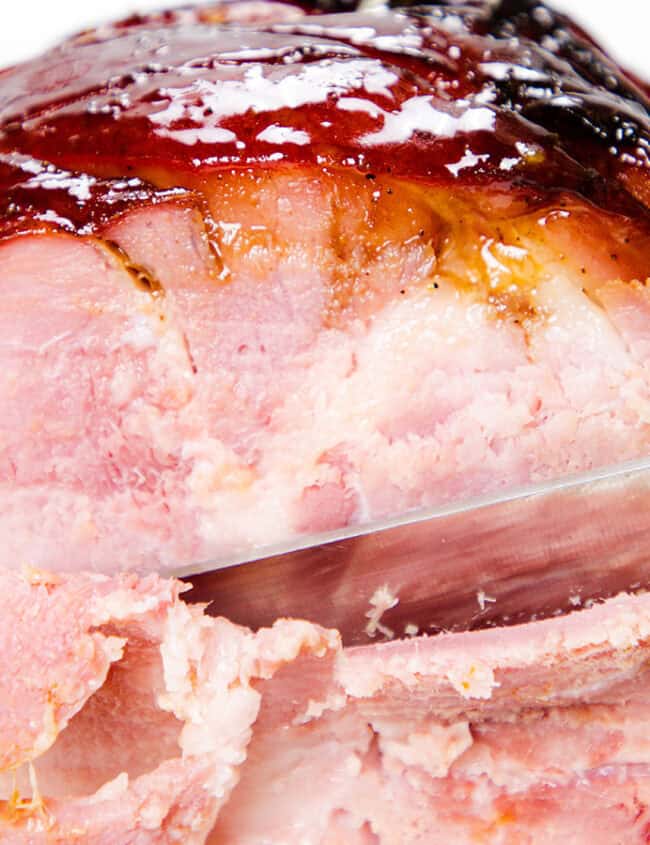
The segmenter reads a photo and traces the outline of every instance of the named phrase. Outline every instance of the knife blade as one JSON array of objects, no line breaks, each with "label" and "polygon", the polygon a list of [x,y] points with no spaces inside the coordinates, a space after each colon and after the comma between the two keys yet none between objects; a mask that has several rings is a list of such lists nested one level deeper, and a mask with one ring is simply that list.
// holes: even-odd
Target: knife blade
[{"label": "knife blade", "polygon": [[176,570],[175,575],[192,583],[188,600],[210,603],[209,612],[256,629],[283,617],[299,617],[340,630],[345,645],[359,645],[387,637],[514,624],[561,614],[626,590],[644,590],[650,585],[650,462],[646,460],[452,505],[413,512],[393,520],[312,537],[238,558],[210,561]]}]

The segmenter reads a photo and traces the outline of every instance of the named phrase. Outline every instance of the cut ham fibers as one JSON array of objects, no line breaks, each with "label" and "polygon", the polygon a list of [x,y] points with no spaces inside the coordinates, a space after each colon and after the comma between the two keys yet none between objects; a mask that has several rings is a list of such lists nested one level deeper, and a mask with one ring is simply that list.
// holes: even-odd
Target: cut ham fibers
[{"label": "cut ham fibers", "polygon": [[[368,622],[374,644],[343,648],[339,631],[287,618],[254,632],[220,616],[218,589],[209,609],[183,599],[186,586],[165,577],[198,563],[258,555],[275,544],[310,543],[308,536],[371,523],[650,456],[650,105],[647,88],[620,69],[574,23],[534,0],[452,0],[428,5],[240,0],[131,18],[72,38],[40,58],[0,71],[0,655],[0,842],[16,845],[631,845],[650,843],[650,598],[638,555],[622,553],[610,566],[558,566],[552,554],[533,572],[495,558],[482,572],[442,555],[425,578],[432,609],[455,597],[455,626],[468,597],[485,611],[488,584],[506,584],[510,604],[494,609],[492,630],[449,631],[383,642],[382,608],[400,599],[387,589],[374,595]],[[556,528],[582,537],[568,507]]]},{"label": "cut ham fibers", "polygon": [[441,843],[645,843],[650,829],[650,773],[649,712],[650,598],[624,596],[567,617],[500,630],[455,634],[342,650],[336,633],[299,621],[281,621],[255,634],[182,603],[175,584],[152,577],[55,576],[34,572],[1,576],[3,657],[9,668],[0,681],[0,746],[6,798],[0,813],[2,842],[121,845],[178,842],[229,845],[304,843]]}]

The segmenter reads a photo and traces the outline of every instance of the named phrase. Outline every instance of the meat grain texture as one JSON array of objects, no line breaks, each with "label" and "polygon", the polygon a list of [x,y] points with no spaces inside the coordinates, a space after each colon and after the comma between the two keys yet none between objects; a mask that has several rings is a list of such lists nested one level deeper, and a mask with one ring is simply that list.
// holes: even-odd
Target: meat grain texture
[{"label": "meat grain texture", "polygon": [[2,675],[0,741],[7,796],[0,818],[3,841],[14,843],[349,843],[475,843],[646,842],[650,793],[649,711],[650,599],[625,596],[572,616],[509,629],[450,635],[343,650],[337,634],[300,621],[283,620],[254,634],[180,601],[177,584],[154,577],[83,575],[49,576],[34,572],[2,575],[2,602],[5,661],[20,671]]},{"label": "meat grain texture", "polygon": [[264,545],[647,455],[650,450],[649,107],[646,88],[618,68],[575,25],[533,0],[452,2],[410,8],[311,9],[264,1],[215,5],[142,17],[81,34],[37,60],[0,72],[0,565],[0,634],[6,670],[0,679],[1,838],[8,843],[287,845],[645,843],[650,837],[649,598],[626,594],[568,615],[529,624],[343,649],[337,633],[294,619],[254,633],[183,602],[180,585],[156,574],[193,561],[247,553]]}]

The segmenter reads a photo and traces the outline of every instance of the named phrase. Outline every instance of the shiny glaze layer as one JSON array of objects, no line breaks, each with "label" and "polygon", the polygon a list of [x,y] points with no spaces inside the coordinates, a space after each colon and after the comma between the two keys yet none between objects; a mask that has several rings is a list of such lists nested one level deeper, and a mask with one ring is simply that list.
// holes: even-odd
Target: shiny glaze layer
[{"label": "shiny glaze layer", "polygon": [[[377,171],[435,183],[498,183],[526,187],[534,192],[573,191],[606,208],[643,216],[649,196],[645,177],[650,161],[650,104],[642,87],[607,58],[580,29],[542,4],[529,0],[478,1],[348,12],[349,3],[324,3],[333,13],[273,2],[240,2],[134,18],[75,37],[40,58],[0,73],[0,148],[94,176],[126,178],[142,175],[162,185],[187,184],[182,174],[200,175],[224,168],[297,164],[350,168],[374,175]],[[92,194],[77,205],[79,226],[99,213]],[[33,183],[26,213],[38,203]],[[20,183],[20,167],[4,182]],[[41,212],[50,206],[47,192],[40,198]],[[99,190],[97,203],[105,203],[106,193]]]},{"label": "shiny glaze layer", "polygon": [[74,173],[58,168],[54,165],[15,153],[0,153],[0,239],[19,233],[57,229],[80,234],[93,234],[111,219],[140,205],[169,201],[184,202],[193,199],[189,193],[182,189],[159,190],[135,177],[124,179],[100,179],[85,173]]}]

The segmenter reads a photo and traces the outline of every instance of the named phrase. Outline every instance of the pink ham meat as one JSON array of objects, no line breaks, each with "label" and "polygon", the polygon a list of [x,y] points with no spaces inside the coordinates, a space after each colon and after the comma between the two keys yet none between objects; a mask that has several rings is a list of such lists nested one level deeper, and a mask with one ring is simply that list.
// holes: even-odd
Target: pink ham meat
[{"label": "pink ham meat", "polygon": [[542,622],[342,649],[338,633],[290,619],[253,633],[183,602],[180,587],[153,572],[414,509],[647,455],[650,446],[649,121],[647,90],[613,64],[573,24],[533,0],[448,3],[347,12],[268,2],[235,2],[132,19],[75,37],[43,57],[0,73],[0,639],[0,840],[11,845],[450,845],[641,845],[650,841],[650,596],[628,594]]},{"label": "pink ham meat", "polygon": [[282,621],[255,634],[182,603],[177,585],[151,577],[56,576],[34,571],[1,576],[4,672],[0,684],[0,754],[5,801],[0,805],[0,834],[7,845],[57,843],[120,845],[176,842],[217,845],[333,845],[337,843],[426,845],[604,843],[645,844],[650,834],[650,714],[648,708],[650,641],[650,597],[623,596],[570,616],[507,629],[447,635],[342,651],[337,634],[303,622]]},{"label": "pink ham meat", "polygon": [[648,251],[650,232],[645,175],[650,129],[645,94],[564,19],[523,2],[432,5],[428,13],[395,10],[317,15],[280,3],[241,3],[135,19],[72,39],[45,56],[0,74],[0,405],[0,561],[6,565],[111,572],[117,560],[143,571],[250,553],[256,547],[643,456],[650,451]]},{"label": "pink ham meat", "polygon": [[180,585],[152,577],[142,580],[127,575],[110,580],[98,575],[56,576],[33,570],[1,576],[2,653],[7,665],[0,682],[0,786],[5,793],[0,814],[1,840],[8,843],[86,843],[96,845],[203,843],[238,779],[262,698],[254,684],[308,654],[319,660],[338,646],[338,636],[302,622],[284,621],[255,635],[228,622],[204,617],[201,610],[178,601]]}]

